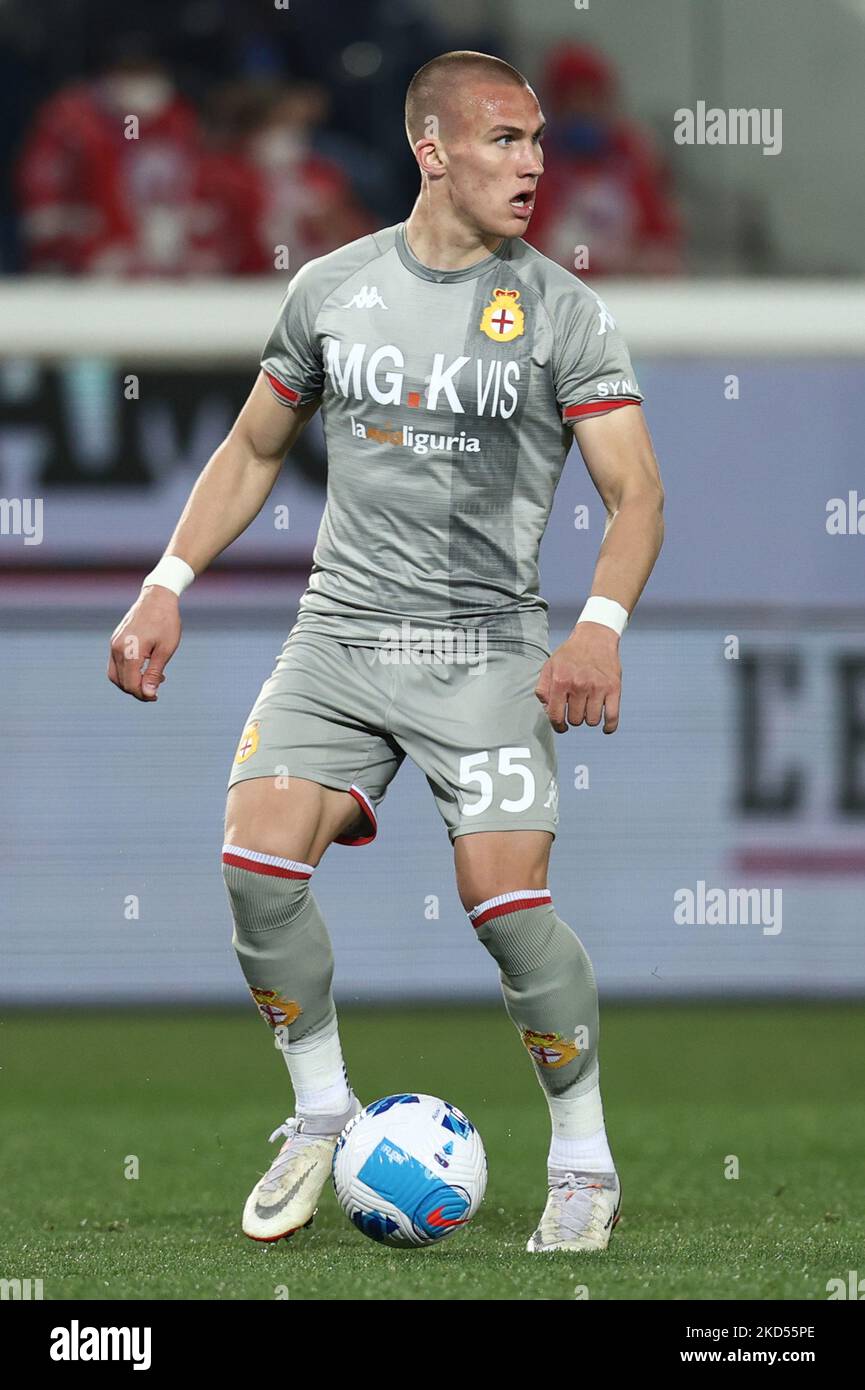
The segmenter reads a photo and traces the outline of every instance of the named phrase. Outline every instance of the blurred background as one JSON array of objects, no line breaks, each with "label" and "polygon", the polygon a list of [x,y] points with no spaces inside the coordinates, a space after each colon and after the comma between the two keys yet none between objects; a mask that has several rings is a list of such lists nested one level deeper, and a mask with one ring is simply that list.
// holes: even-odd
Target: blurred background
[{"label": "blurred background", "polygon": [[[289,276],[309,259],[409,214],[417,183],[401,120],[405,84],[423,61],[454,47],[480,48],[514,61],[537,89],[548,120],[547,167],[529,240],[601,292],[630,345],[668,492],[666,547],[626,637],[623,721],[614,740],[584,728],[559,739],[561,829],[553,863],[553,898],[588,946],[606,999],[859,997],[865,989],[862,891],[865,878],[865,292],[865,85],[865,4],[860,0],[750,0],[516,4],[516,0],[325,0],[238,7],[225,0],[149,0],[144,10],[91,0],[0,0],[0,696],[5,727],[0,818],[2,999],[9,1003],[245,1002],[219,867],[225,780],[244,719],[293,622],[323,504],[326,468],[317,420],[286,464],[269,504],[241,540],[184,597],[185,637],[157,706],[125,700],[104,678],[109,637],[164,547],[194,480],[245,399]],[[423,779],[407,764],[386,797],[374,845],[332,849],[315,883],[336,946],[339,1001],[498,999],[498,982],[456,899],[449,846]],[[566,635],[583,603],[604,529],[603,510],[576,452],[564,472],[541,558],[554,642]],[[757,144],[677,143],[677,111],[758,110],[774,129],[774,153]],[[773,918],[741,925],[676,921],[677,894],[757,889]]]}]

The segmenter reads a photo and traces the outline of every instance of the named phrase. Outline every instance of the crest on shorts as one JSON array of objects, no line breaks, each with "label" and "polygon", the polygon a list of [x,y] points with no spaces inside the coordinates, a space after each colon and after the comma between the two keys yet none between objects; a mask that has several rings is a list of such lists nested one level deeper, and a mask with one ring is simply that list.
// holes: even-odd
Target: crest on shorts
[{"label": "crest on shorts", "polygon": [[300,1005],[295,1001],[283,999],[276,991],[250,987],[250,991],[261,1015],[274,1029],[291,1024],[302,1012]]},{"label": "crest on shorts", "polygon": [[256,720],[246,726],[240,739],[234,763],[242,764],[256,752],[259,744],[259,725],[260,721]]},{"label": "crest on shorts", "polygon": [[483,311],[480,323],[480,330],[493,341],[503,343],[512,341],[524,333],[525,321],[524,311],[519,307],[520,291],[511,289],[495,288],[490,303]]},{"label": "crest on shorts", "polygon": [[557,1068],[565,1065],[579,1055],[580,1050],[575,1040],[571,1040],[558,1033],[545,1034],[526,1029],[522,1033],[522,1039],[534,1061],[543,1067]]}]

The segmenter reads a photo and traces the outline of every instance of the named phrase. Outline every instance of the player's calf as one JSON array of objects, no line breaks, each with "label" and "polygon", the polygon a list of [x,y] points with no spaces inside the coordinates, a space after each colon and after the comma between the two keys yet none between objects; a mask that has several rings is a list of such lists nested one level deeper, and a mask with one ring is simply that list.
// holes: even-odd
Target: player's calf
[{"label": "player's calf", "polygon": [[489,898],[468,911],[477,936],[499,966],[500,981],[507,1011],[532,1059],[542,1088],[552,1098],[572,1093],[582,1079],[595,1071],[598,1041],[598,1011],[597,990],[590,960],[578,936],[556,915],[550,891],[546,888],[515,890]]},{"label": "player's calf", "polygon": [[309,887],[313,865],[226,842],[222,856],[223,874],[234,920],[233,945],[259,1013],[273,1031],[288,1068],[295,1093],[297,1114],[270,1136],[286,1135],[279,1155],[251,1193],[244,1211],[243,1230],[255,1240],[277,1240],[310,1223],[330,1171],[330,1163],[338,1134],[360,1106],[349,1085],[343,1060],[332,993],[333,953],[326,926]]},{"label": "player's calf", "polygon": [[533,1252],[556,1249],[589,1250],[605,1248],[618,1216],[620,1188],[606,1136],[599,1086],[597,989],[590,959],[577,935],[556,914],[549,889],[518,889],[495,895],[475,905],[468,913],[478,937],[498,965],[505,1006],[531,1058],[550,1111],[552,1126],[547,1175],[548,1197],[545,1212],[526,1249]]},{"label": "player's calf", "polygon": [[324,1029],[336,1016],[331,990],[334,963],[329,934],[308,884],[315,866],[226,842],[222,852],[222,870],[234,921],[232,943],[254,1000],[265,1021],[294,1040]]}]

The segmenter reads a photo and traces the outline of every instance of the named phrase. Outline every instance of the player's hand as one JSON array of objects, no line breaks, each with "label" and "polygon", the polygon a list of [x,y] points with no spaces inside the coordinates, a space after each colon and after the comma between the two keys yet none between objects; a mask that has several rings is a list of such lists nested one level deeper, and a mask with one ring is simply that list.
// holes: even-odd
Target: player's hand
[{"label": "player's hand", "polygon": [[107,674],[110,681],[134,698],[147,702],[156,701],[158,687],[165,679],[164,668],[179,645],[181,637],[181,623],[178,597],[170,590],[161,585],[147,585],[112,634]]},{"label": "player's hand", "polygon": [[541,670],[535,693],[546,709],[549,720],[556,732],[566,732],[568,725],[577,726],[584,722],[596,727],[604,714],[604,734],[612,734],[618,726],[621,688],[621,666],[618,653],[619,637],[612,629],[602,624],[584,622],[577,625],[575,632],[554,651]]}]

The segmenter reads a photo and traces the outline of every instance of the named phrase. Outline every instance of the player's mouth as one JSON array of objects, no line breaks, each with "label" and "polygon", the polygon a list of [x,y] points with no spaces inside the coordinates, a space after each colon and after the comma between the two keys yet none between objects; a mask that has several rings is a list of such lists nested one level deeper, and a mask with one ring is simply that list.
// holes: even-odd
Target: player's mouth
[{"label": "player's mouth", "polygon": [[532,214],[534,209],[535,195],[535,189],[520,192],[513,197],[510,201],[510,206],[514,215],[520,219],[528,221]]}]

